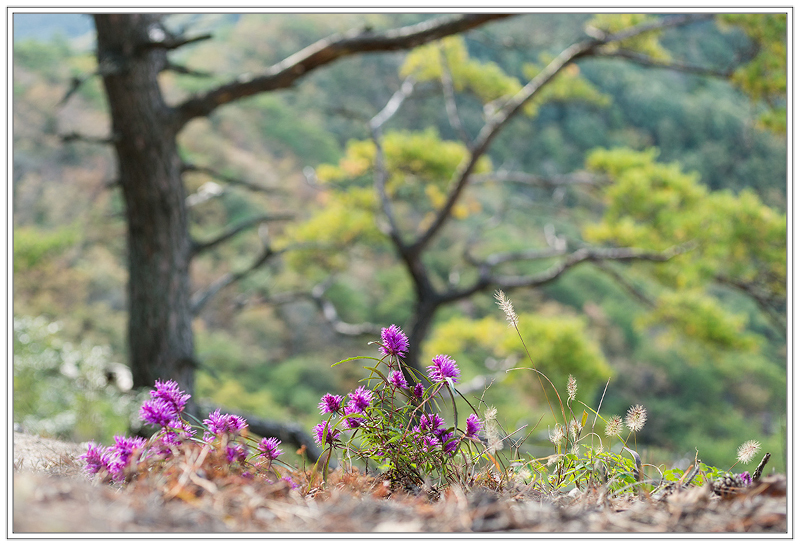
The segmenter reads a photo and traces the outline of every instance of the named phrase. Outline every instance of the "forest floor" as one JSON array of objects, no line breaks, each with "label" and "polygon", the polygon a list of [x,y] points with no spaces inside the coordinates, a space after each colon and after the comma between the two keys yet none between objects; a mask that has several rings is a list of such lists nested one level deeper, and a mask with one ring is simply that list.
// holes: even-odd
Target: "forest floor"
[{"label": "forest floor", "polygon": [[95,485],[83,475],[78,457],[86,447],[14,432],[13,505],[13,533],[103,533],[297,533],[455,533],[476,532],[589,533],[787,533],[786,477],[770,475],[734,497],[722,499],[705,486],[687,489],[656,500],[632,495],[610,499],[598,492],[585,492],[578,495],[544,495],[528,488],[497,492],[483,487],[466,492],[455,487],[443,492],[435,502],[423,496],[390,493],[384,481],[359,475],[334,475],[328,487],[303,496],[283,481],[272,484],[230,476],[215,482],[193,473],[182,487],[153,476],[122,486]]}]

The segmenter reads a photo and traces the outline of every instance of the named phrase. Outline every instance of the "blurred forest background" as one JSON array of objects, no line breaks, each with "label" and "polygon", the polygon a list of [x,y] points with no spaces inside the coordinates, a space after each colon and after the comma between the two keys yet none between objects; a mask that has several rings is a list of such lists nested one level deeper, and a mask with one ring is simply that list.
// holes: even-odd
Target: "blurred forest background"
[{"label": "blurred forest background", "polygon": [[[623,58],[591,58],[566,68],[550,91],[513,119],[494,141],[447,227],[427,250],[426,263],[439,286],[461,287],[474,279],[473,263],[493,257],[504,275],[536,275],[559,263],[558,250],[613,245],[661,252],[687,242],[692,247],[666,262],[585,262],[538,286],[509,291],[534,362],[563,390],[568,373],[578,378],[578,398],[596,408],[610,377],[601,413],[623,415],[632,403],[646,406],[649,420],[637,439],[648,462],[671,463],[699,455],[706,464],[730,467],[741,442],[758,439],[780,472],[786,465],[786,265],[787,151],[780,84],[737,73],[737,80],[644,66]],[[208,249],[191,264],[192,291],[199,296],[227,275],[245,274],[199,306],[193,324],[198,362],[195,399],[270,419],[299,423],[308,430],[319,421],[317,404],[322,393],[347,393],[363,375],[359,361],[331,368],[331,364],[354,355],[377,356],[375,327],[407,324],[415,302],[411,280],[383,232],[373,177],[376,154],[368,124],[411,74],[416,80],[414,91],[382,129],[389,190],[403,227],[425,226],[447,195],[447,183],[465,153],[464,134],[474,136],[499,98],[515,91],[568,45],[583,38],[590,14],[528,14],[493,23],[414,51],[353,56],[315,71],[290,89],[248,98],[191,122],[179,136],[180,153],[190,168],[184,175],[193,239],[202,242],[258,215],[288,215],[292,219],[264,222]],[[126,227],[112,148],[102,142],[111,130],[101,79],[89,78],[64,102],[73,81],[97,70],[92,20],[89,16],[15,15],[13,64],[14,420],[32,432],[75,440],[107,441],[134,425],[143,393],[132,390],[126,367]],[[207,75],[165,71],[159,78],[169,103],[246,73],[256,73],[329,34],[360,27],[391,28],[424,20],[426,15],[201,14],[169,16],[165,23],[214,37],[173,52],[173,63]],[[528,362],[488,289],[439,308],[421,352],[422,365],[441,352],[454,356],[462,370],[462,387],[495,407],[507,431],[529,436],[526,450],[546,455],[551,417],[534,374],[504,371]],[[641,46],[652,57],[723,70],[768,33],[785,33],[785,16],[774,15],[758,32],[717,20],[668,30]],[[267,241],[281,251],[257,269],[250,266]],[[533,247],[543,259],[510,261]]]}]

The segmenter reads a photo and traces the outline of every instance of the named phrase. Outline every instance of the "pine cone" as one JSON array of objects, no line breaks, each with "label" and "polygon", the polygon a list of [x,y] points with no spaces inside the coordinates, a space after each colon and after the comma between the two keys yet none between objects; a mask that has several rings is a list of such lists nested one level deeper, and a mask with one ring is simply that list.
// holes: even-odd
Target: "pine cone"
[{"label": "pine cone", "polygon": [[712,491],[724,498],[732,497],[738,492],[742,490],[746,487],[746,484],[742,478],[738,475],[727,474],[716,479],[712,484]]}]

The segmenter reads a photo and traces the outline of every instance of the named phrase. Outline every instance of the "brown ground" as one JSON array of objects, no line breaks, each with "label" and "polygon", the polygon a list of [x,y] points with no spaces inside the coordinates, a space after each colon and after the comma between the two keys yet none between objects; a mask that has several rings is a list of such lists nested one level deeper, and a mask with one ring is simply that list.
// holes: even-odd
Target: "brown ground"
[{"label": "brown ground", "polygon": [[329,487],[305,497],[280,482],[273,485],[232,475],[215,478],[176,463],[173,473],[139,479],[125,487],[93,484],[81,474],[78,457],[86,448],[14,432],[13,509],[12,533],[75,532],[129,533],[158,532],[195,533],[240,532],[368,533],[373,532],[405,533],[518,532],[572,533],[576,532],[719,533],[757,532],[787,533],[786,480],[781,476],[772,476],[732,499],[721,499],[705,487],[685,490],[658,501],[632,496],[607,500],[599,492],[553,498],[523,488],[500,493],[480,488],[467,493],[452,488],[433,503],[424,498],[393,494],[387,499],[388,490],[382,481],[353,475],[333,477]]}]

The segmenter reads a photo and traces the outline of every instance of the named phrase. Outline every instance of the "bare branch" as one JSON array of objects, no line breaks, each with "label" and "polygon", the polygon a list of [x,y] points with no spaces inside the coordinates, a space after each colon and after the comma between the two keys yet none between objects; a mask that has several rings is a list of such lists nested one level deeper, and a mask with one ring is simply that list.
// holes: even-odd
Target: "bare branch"
[{"label": "bare branch", "polygon": [[661,18],[653,22],[635,26],[612,35],[606,35],[576,43],[563,50],[560,54],[489,118],[475,140],[468,156],[457,169],[450,184],[451,190],[446,201],[427,230],[411,246],[413,251],[418,252],[428,244],[450,218],[454,207],[468,183],[469,178],[478,161],[488,150],[490,144],[500,131],[521,109],[529,101],[548,83],[554,79],[567,65],[581,58],[595,54],[601,46],[622,41],[646,32],[710,19],[714,14],[691,14],[665,18]]},{"label": "bare branch", "polygon": [[527,185],[546,187],[555,187],[577,185],[598,186],[608,181],[606,178],[591,174],[585,171],[579,171],[565,175],[559,175],[548,177],[541,176],[524,172],[503,170],[494,172],[486,173],[474,174],[470,176],[470,183],[475,184],[485,183],[489,181],[517,183]]},{"label": "bare branch", "polygon": [[150,33],[151,40],[141,45],[138,49],[138,54],[146,51],[155,49],[174,50],[184,46],[213,38],[213,34],[207,33],[191,37],[177,36],[170,36],[159,26],[152,27]]},{"label": "bare branch", "polygon": [[193,118],[207,115],[222,105],[263,92],[290,87],[300,78],[314,70],[344,57],[367,52],[406,50],[443,37],[471,29],[493,20],[508,18],[511,14],[468,14],[455,17],[448,16],[431,20],[418,24],[378,33],[369,30],[355,29],[342,35],[335,35],[317,42],[294,54],[269,68],[264,74],[254,77],[244,77],[189,99],[177,107],[177,127],[181,127]]},{"label": "bare branch", "polygon": [[277,251],[273,250],[271,246],[265,246],[261,254],[250,266],[241,271],[235,273],[229,272],[219,278],[206,288],[195,293],[191,298],[190,305],[192,314],[196,316],[210,300],[223,289],[245,278],[262,266],[269,262],[273,258],[291,249],[288,248]]},{"label": "bare branch", "polygon": [[191,255],[195,256],[200,253],[208,250],[234,237],[240,233],[246,230],[259,225],[265,222],[291,220],[295,216],[291,214],[276,214],[274,215],[263,215],[248,219],[230,227],[219,236],[211,240],[204,242],[193,242],[191,251]]},{"label": "bare branch", "polygon": [[580,249],[570,254],[563,260],[538,274],[526,276],[499,276],[490,278],[490,284],[498,286],[502,289],[509,289],[519,287],[535,287],[552,281],[559,277],[565,272],[575,266],[588,261],[594,262],[611,261],[625,262],[630,261],[643,261],[664,262],[694,247],[690,245],[675,246],[661,253],[631,248],[622,248]]},{"label": "bare branch", "polygon": [[179,65],[167,60],[164,66],[163,70],[169,70],[174,72],[180,74],[203,78],[208,78],[212,76],[212,73],[208,72],[191,69],[182,65]]},{"label": "bare branch", "polygon": [[373,142],[376,148],[375,169],[375,186],[381,202],[383,212],[389,224],[388,234],[401,252],[405,248],[400,231],[393,213],[390,200],[387,194],[385,186],[388,176],[381,140],[381,128],[397,111],[407,97],[413,92],[414,84],[414,78],[407,78],[399,90],[395,92],[382,111],[372,118],[369,124]]},{"label": "bare branch", "polygon": [[223,174],[209,167],[205,167],[187,163],[183,163],[182,172],[194,172],[206,174],[219,180],[231,185],[241,186],[249,190],[268,194],[282,192],[281,188],[263,186],[245,180],[232,177]]},{"label": "bare branch", "polygon": [[653,300],[636,287],[630,282],[623,275],[608,264],[602,261],[595,261],[594,266],[603,271],[613,278],[616,282],[632,295],[636,299],[647,307],[652,309],[656,306]]},{"label": "bare branch", "polygon": [[76,132],[73,132],[60,135],[59,136],[63,143],[72,142],[80,142],[103,145],[113,145],[117,140],[113,137],[108,137],[104,138],[100,137],[93,137],[80,134]]},{"label": "bare branch", "polygon": [[732,76],[734,70],[728,70],[722,71],[706,67],[691,65],[675,61],[666,61],[658,60],[646,55],[626,50],[618,50],[614,51],[602,51],[598,53],[598,57],[609,58],[621,58],[646,67],[653,68],[668,69],[686,73],[726,79]]},{"label": "bare branch", "polygon": [[737,289],[752,298],[765,314],[776,329],[781,332],[784,337],[786,336],[787,326],[786,319],[780,311],[775,307],[784,303],[783,299],[779,302],[777,302],[758,287],[751,283],[748,283],[727,277],[723,275],[718,275],[715,277],[718,282]]},{"label": "bare branch", "polygon": [[322,312],[324,317],[331,325],[335,332],[343,335],[352,336],[358,336],[366,334],[380,335],[381,327],[372,323],[366,322],[358,324],[347,323],[341,320],[335,307],[328,299],[324,298],[324,294],[333,282],[332,276],[326,281],[315,286],[311,291],[310,296],[314,301]]},{"label": "bare branch", "polygon": [[441,79],[445,101],[446,112],[451,126],[459,135],[463,142],[470,148],[472,144],[471,139],[464,127],[459,116],[457,104],[455,98],[454,86],[452,76],[443,46],[440,44],[439,51],[442,71],[442,75]]}]

